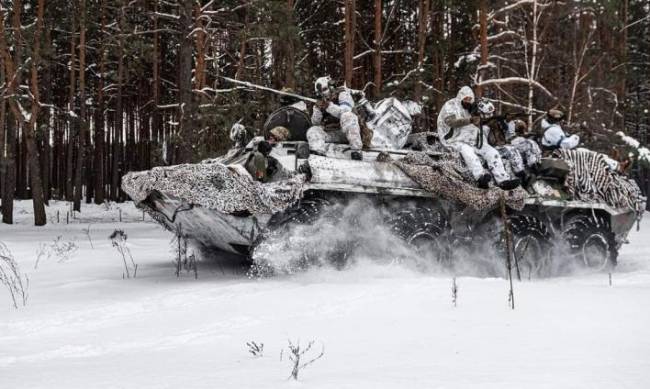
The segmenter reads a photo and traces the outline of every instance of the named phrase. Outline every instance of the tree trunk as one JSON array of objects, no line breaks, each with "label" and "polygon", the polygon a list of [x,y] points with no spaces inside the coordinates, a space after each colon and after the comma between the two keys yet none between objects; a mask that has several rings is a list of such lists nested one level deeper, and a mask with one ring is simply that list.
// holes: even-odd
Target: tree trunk
[{"label": "tree trunk", "polygon": [[[13,224],[13,205],[16,189],[16,145],[17,131],[15,124],[22,120],[22,116],[9,101],[13,119],[6,120],[6,130],[5,135],[6,148],[4,162],[4,181],[2,199],[2,207],[3,223],[9,224]],[[22,2],[19,0],[13,2],[14,8],[12,16],[12,27],[14,27],[14,39],[16,43],[14,46],[14,56],[12,59],[6,40],[6,34],[4,26],[5,14],[5,9],[0,6],[0,56],[2,57],[4,66],[4,76],[7,81],[5,89],[5,94],[10,96],[14,94],[21,79],[20,74],[20,70],[16,68],[16,61],[22,61],[22,37],[21,20]]]},{"label": "tree trunk", "polygon": [[15,118],[11,117],[6,122],[6,152],[4,162],[4,181],[2,199],[2,222],[8,224],[13,224],[13,204],[16,186],[16,165],[15,156],[16,134]]},{"label": "tree trunk", "polygon": [[373,94],[376,99],[380,98],[382,87],[382,56],[381,52],[382,42],[382,0],[375,0],[374,19],[374,41],[373,64],[374,75],[373,84],[374,82]]},{"label": "tree trunk", "polygon": [[[5,147],[6,117],[6,106],[5,99],[0,99],[0,201],[2,200],[4,193],[4,179],[6,170],[5,153]],[[4,85],[5,81],[5,70],[4,66],[0,65],[0,85]]]},{"label": "tree trunk", "polygon": [[196,27],[197,31],[195,32],[196,58],[195,74],[194,78],[195,82],[195,89],[200,90],[205,86],[206,66],[205,56],[206,56],[207,35],[205,32],[205,24],[201,17],[201,8],[199,3],[196,3],[194,7],[195,18],[197,26]]},{"label": "tree trunk", "polygon": [[[285,55],[286,57],[285,84],[287,87],[295,90],[296,86],[295,79],[295,60],[294,56],[295,50],[295,41],[293,37],[287,40],[287,47]],[[287,0],[287,10],[289,18],[288,22],[290,26],[295,26],[294,11],[294,0]]]},{"label": "tree trunk", "polygon": [[192,0],[184,0],[181,2],[179,23],[182,31],[181,35],[182,37],[179,49],[179,66],[178,77],[179,99],[180,107],[179,111],[180,121],[180,127],[176,139],[179,145],[179,162],[191,162],[194,156],[193,149],[195,145],[194,139],[196,133],[194,116],[195,114],[195,101],[192,90],[192,63],[193,47],[191,34],[193,29],[192,12]]},{"label": "tree trunk", "polygon": [[445,14],[446,16],[445,1],[437,0],[432,8],[435,10],[431,17],[432,21],[432,40],[437,43],[433,54],[432,55],[433,68],[432,81],[433,85],[436,89],[435,102],[435,107],[439,108],[443,105],[447,96],[444,94],[446,81],[444,68],[445,62],[445,52],[441,43],[446,39],[445,28]]},{"label": "tree trunk", "polygon": [[480,22],[480,67],[478,73],[478,82],[479,86],[476,88],[477,96],[479,98],[483,96],[483,87],[479,85],[485,78],[485,74],[487,70],[488,58],[487,24],[487,13],[488,11],[487,0],[480,0],[480,17],[479,15]]},{"label": "tree trunk", "polygon": [[[10,134],[15,133],[13,124],[13,120],[8,118],[5,100],[0,98],[0,198],[2,198],[2,218],[4,223],[12,224],[14,191],[15,191],[15,163],[13,153],[15,138]],[[0,66],[0,84],[4,83],[6,79],[5,74],[5,66]]]},{"label": "tree trunk", "polygon": [[75,187],[73,210],[81,212],[81,199],[83,192],[83,185],[82,181],[85,155],[86,151],[87,124],[86,105],[85,78],[86,34],[86,0],[79,0],[79,11],[80,15],[79,28],[80,33],[79,48],[79,91],[80,111],[78,141],[78,148],[75,173],[75,178],[74,189]]},{"label": "tree trunk", "polygon": [[[249,15],[248,8],[244,8],[244,23],[243,30],[241,33],[241,38],[239,52],[239,58],[236,72],[235,79],[240,79],[243,75],[245,65],[245,61],[247,42],[248,37],[247,36],[249,19]],[[183,14],[181,12],[181,19]]]},{"label": "tree trunk", "polygon": [[24,129],[27,149],[27,157],[29,161],[31,183],[31,188],[34,211],[34,220],[36,226],[41,226],[47,223],[44,203],[43,188],[41,178],[40,160],[38,150],[36,144],[35,133],[37,126],[37,121],[40,108],[40,96],[38,86],[38,67],[40,60],[40,54],[41,36],[43,28],[44,8],[45,0],[38,0],[36,28],[34,33],[32,50],[31,67],[31,85],[32,103],[30,120],[28,124]]},{"label": "tree trunk", "polygon": [[[160,37],[158,32],[154,32],[154,44],[152,56],[152,65],[153,83],[152,87],[153,91],[153,101],[154,105],[152,113],[152,119],[153,135],[156,141],[159,145],[163,142],[162,131],[163,133],[161,115],[158,107],[160,103],[160,63],[159,59],[160,51]],[[153,25],[154,31],[158,31],[158,18],[154,13],[153,20]],[[154,0],[154,12],[158,12],[158,0]],[[163,160],[165,160],[166,156],[161,154]]]},{"label": "tree trunk", "polygon": [[[51,108],[46,108],[44,118],[42,121],[45,132],[39,132],[39,138],[42,174],[43,181],[44,201],[46,205],[49,205],[49,201],[51,197],[51,162],[52,158],[50,141],[52,133],[52,112]],[[48,57],[43,61],[43,85],[52,85],[52,68],[51,64],[53,63],[51,54],[53,49],[51,30],[52,32],[51,20],[47,20],[47,26],[45,29],[45,46]],[[54,92],[53,88],[45,88],[44,92],[44,96],[41,100],[46,104],[52,104]]]},{"label": "tree trunk", "polygon": [[101,0],[100,5],[100,32],[99,53],[100,59],[97,98],[98,103],[95,115],[95,123],[94,144],[95,150],[94,177],[94,200],[96,204],[102,204],[105,200],[105,192],[104,177],[105,173],[104,164],[104,141],[105,127],[104,110],[105,108],[104,99],[105,75],[106,71],[105,67],[106,59],[105,39],[106,17],[106,0]]},{"label": "tree trunk", "polygon": [[428,29],[429,13],[429,0],[420,0],[418,20],[418,51],[416,83],[414,90],[414,96],[416,101],[420,101],[422,94],[422,86],[421,82],[423,66],[425,54],[425,49]]},{"label": "tree trunk", "polygon": [[534,88],[532,81],[535,79],[535,71],[537,63],[537,44],[538,46],[537,37],[537,31],[539,19],[538,12],[538,5],[537,0],[533,0],[532,26],[533,40],[532,45],[531,56],[531,60],[528,77],[529,77],[528,94],[528,128],[533,128],[533,110]]},{"label": "tree trunk", "polygon": [[356,0],[346,0],[345,11],[345,49],[344,58],[345,66],[344,70],[345,76],[345,82],[348,87],[352,87],[353,83],[354,67],[354,49],[356,26]]},{"label": "tree trunk", "polygon": [[[46,221],[43,199],[43,191],[40,172],[40,163],[35,138],[35,131],[39,108],[38,73],[37,74],[40,50],[40,35],[43,29],[44,0],[38,0],[37,17],[32,49],[30,86],[32,96],[31,113],[29,118],[25,118],[17,101],[13,98],[9,99],[9,104],[18,127],[18,132],[24,135],[27,151],[25,160],[29,163],[35,222],[36,225],[44,225]],[[12,26],[15,36],[15,60],[12,56],[7,45],[4,24],[0,22],[0,53],[3,59],[7,79],[11,80],[6,87],[7,95],[13,95],[21,83],[20,70],[16,65],[21,59],[20,48],[23,42],[21,33],[22,29],[21,16],[22,4],[21,0],[15,0],[12,21]],[[8,166],[5,193],[3,197],[3,220],[7,223],[12,223],[13,194],[15,187],[15,169]],[[9,128],[9,132],[7,137],[9,162],[14,159],[13,152],[13,146],[16,141],[13,129]],[[5,21],[5,9],[0,6],[0,21]]]},{"label": "tree trunk", "polygon": [[112,183],[111,188],[112,200],[116,201],[120,201],[120,184],[122,160],[123,133],[124,113],[123,101],[124,65],[124,54],[125,40],[124,36],[125,30],[125,15],[126,1],[122,0],[120,3],[119,25],[120,37],[118,41],[118,64],[116,104],[114,120],[114,134],[111,145],[113,149],[112,158],[111,181]]},{"label": "tree trunk", "polygon": [[[66,161],[66,184],[65,197],[67,201],[73,200],[74,196],[73,176],[74,170],[74,154],[75,144],[74,140],[76,136],[77,121],[73,114],[75,110],[76,84],[76,34],[71,34],[70,43],[70,69],[69,78],[68,113],[66,111],[68,127]],[[76,32],[76,23],[73,16],[72,30]]]},{"label": "tree trunk", "polygon": [[[623,27],[621,39],[619,44],[620,52],[619,64],[624,64],[621,66],[619,82],[617,87],[618,102],[624,102],[626,97],[627,87],[626,89],[627,77],[627,67],[626,63],[628,62],[628,30],[627,28],[629,16],[629,0],[622,0],[622,9],[620,15]],[[623,110],[619,128],[624,131],[625,129],[625,110]]]}]

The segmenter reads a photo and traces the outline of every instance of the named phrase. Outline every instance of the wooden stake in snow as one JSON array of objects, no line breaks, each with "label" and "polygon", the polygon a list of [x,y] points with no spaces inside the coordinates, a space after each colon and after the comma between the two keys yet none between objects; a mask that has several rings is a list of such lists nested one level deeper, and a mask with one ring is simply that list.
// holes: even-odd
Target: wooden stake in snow
[{"label": "wooden stake in snow", "polygon": [[611,288],[612,284],[612,274],[610,271],[608,274],[609,281],[609,285]]},{"label": "wooden stake in snow", "polygon": [[177,230],[178,255],[177,260],[176,277],[180,277],[181,266],[182,262],[182,245],[181,247],[182,241],[182,226],[180,223]]},{"label": "wooden stake in snow", "polygon": [[506,210],[505,201],[505,197],[502,195],[500,203],[501,214],[503,222],[504,228],[504,236],[506,244],[506,262],[508,278],[510,287],[508,300],[511,307],[514,311],[515,306],[514,299],[514,295],[512,277],[512,235],[511,235],[509,219]]},{"label": "wooden stake in snow", "polygon": [[453,277],[452,284],[452,302],[455,308],[456,306],[457,308],[457,299],[458,287],[456,281],[456,277]]}]

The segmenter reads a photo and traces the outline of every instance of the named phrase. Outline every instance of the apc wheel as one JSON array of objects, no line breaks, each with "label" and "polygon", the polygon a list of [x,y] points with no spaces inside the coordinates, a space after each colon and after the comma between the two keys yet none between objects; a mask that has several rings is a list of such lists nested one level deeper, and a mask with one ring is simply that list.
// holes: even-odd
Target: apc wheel
[{"label": "apc wheel", "polygon": [[393,234],[403,239],[415,252],[420,257],[424,259],[428,262],[439,263],[447,263],[449,256],[449,247],[447,237],[447,232],[449,229],[449,223],[440,211],[426,207],[422,207],[412,209],[399,211],[391,220]]},{"label": "apc wheel", "polygon": [[547,227],[538,217],[528,214],[515,214],[510,217],[513,245],[513,251],[516,269],[521,277],[529,279],[534,276],[538,277],[542,275],[549,258],[551,246],[551,235]]},{"label": "apc wheel", "polygon": [[614,235],[611,230],[609,221],[601,215],[592,215],[583,214],[570,217],[565,224],[563,231],[563,236],[569,247],[570,253],[576,257],[579,264],[580,265],[595,271],[602,271],[616,266],[618,253]]},{"label": "apc wheel", "polygon": [[321,198],[302,199],[299,203],[272,217],[268,224],[268,230],[275,230],[289,225],[290,224],[305,224],[307,225],[315,223],[323,214],[323,213],[331,204],[329,201]]},{"label": "apc wheel", "polygon": [[[535,215],[523,213],[509,215],[512,238],[513,257],[512,270],[513,277],[525,279],[542,276],[546,267],[551,246],[551,236],[545,224]],[[497,261],[504,263],[506,256],[507,243],[504,231],[502,218],[495,216],[484,223],[479,231],[485,240],[492,243],[492,249]]]}]

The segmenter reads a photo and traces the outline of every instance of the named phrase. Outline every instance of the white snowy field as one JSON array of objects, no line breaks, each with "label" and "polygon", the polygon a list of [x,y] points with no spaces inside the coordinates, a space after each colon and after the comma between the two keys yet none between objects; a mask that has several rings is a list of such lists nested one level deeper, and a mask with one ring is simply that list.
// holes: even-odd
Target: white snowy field
[{"label": "white snowy field", "polygon": [[[460,277],[457,308],[451,302],[451,279],[444,275],[419,274],[393,265],[361,263],[345,271],[315,269],[302,274],[251,281],[240,271],[200,262],[197,281],[189,272],[176,277],[169,244],[172,235],[146,219],[131,204],[121,205],[123,224],[118,221],[119,209],[84,208],[85,213],[66,225],[64,202],[47,208],[53,224],[46,227],[33,227],[28,203],[20,202],[16,226],[0,225],[0,241],[7,245],[30,281],[27,305],[14,309],[6,289],[0,289],[0,388],[280,388],[285,387],[340,388],[650,388],[650,215],[623,249],[611,288],[605,273],[515,283],[515,311],[507,306],[508,283],[502,279]],[[324,346],[324,356],[300,373],[299,382],[287,381],[290,371],[286,348],[288,338],[303,344],[313,339],[316,353]],[[134,259],[139,264],[137,279],[123,279],[123,262],[107,237],[116,227],[125,230]],[[34,269],[40,244],[50,244],[60,236],[59,242],[74,242],[79,248],[68,260],[44,257]],[[264,344],[263,357],[252,357],[246,345],[249,340]],[[56,209],[60,209],[60,224],[56,223]],[[91,245],[85,232],[90,224]]]}]

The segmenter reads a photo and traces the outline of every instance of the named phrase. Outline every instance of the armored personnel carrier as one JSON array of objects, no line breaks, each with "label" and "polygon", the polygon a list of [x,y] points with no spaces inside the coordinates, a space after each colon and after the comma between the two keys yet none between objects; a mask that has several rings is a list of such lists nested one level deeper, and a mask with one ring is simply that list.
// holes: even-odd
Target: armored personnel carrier
[{"label": "armored personnel carrier", "polygon": [[[403,149],[366,149],[362,161],[351,160],[349,146],[342,144],[331,144],[326,155],[311,154],[302,129],[292,132],[292,139],[275,146],[270,154],[282,167],[268,183],[257,182],[243,168],[254,144],[233,149],[222,157],[200,163],[156,168],[149,171],[128,173],[123,179],[123,190],[163,226],[185,237],[202,250],[234,254],[249,259],[257,246],[276,231],[312,224],[324,217],[336,218],[331,205],[342,204],[362,198],[385,215],[384,222],[393,233],[425,259],[436,262],[453,264],[455,253],[462,248],[484,256],[485,245],[503,251],[506,225],[510,233],[513,254],[521,271],[531,275],[549,275],[548,262],[561,251],[565,260],[598,271],[616,265],[619,249],[645,209],[645,199],[634,182],[619,174],[609,170],[599,154],[584,150],[562,152],[553,158],[544,159],[526,187],[508,191],[493,187],[486,190],[477,188],[455,155],[436,146],[435,133],[413,135]],[[299,121],[306,120],[302,112],[283,109],[284,113]],[[345,244],[331,257],[338,261],[345,257]]]}]

